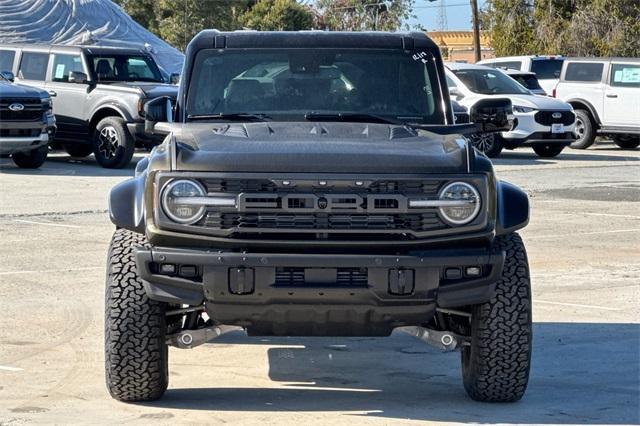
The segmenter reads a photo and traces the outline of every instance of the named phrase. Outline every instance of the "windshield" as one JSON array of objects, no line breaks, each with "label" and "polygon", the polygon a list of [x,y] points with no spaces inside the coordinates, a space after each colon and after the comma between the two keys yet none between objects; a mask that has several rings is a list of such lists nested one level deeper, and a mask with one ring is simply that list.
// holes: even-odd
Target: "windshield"
[{"label": "windshield", "polygon": [[88,61],[92,72],[98,82],[110,82],[119,81],[128,82],[139,81],[160,82],[164,81],[159,69],[151,57],[143,55],[121,55],[101,54],[99,55],[88,55]]},{"label": "windshield", "polygon": [[531,66],[531,71],[535,73],[538,79],[559,79],[561,70],[564,60],[562,59],[533,59]]},{"label": "windshield", "polygon": [[276,49],[236,50],[202,50],[197,55],[188,94],[186,111],[187,119],[214,119],[213,115],[248,114],[265,116],[272,120],[299,121],[312,117],[329,121],[339,115],[347,122],[349,117],[359,116],[361,120],[367,116],[427,124],[444,124],[444,114],[436,71],[431,60],[426,65],[410,53],[395,50],[333,49]]},{"label": "windshield", "polygon": [[510,77],[497,70],[489,69],[462,69],[453,71],[457,78],[460,79],[465,86],[474,93],[490,95],[495,94],[499,95],[516,94],[530,94],[530,92]]}]

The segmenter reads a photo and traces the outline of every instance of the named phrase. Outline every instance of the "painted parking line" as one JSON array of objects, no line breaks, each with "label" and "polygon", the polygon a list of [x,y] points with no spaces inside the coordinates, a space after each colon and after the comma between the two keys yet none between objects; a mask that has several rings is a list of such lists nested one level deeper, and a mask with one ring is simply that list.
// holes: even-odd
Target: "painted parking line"
[{"label": "painted parking line", "polygon": [[525,237],[526,240],[530,240],[552,238],[577,237],[585,235],[593,235],[606,234],[619,233],[640,232],[640,228],[635,228],[631,229],[612,230],[604,231],[598,231],[577,233],[565,234],[560,234],[538,235],[533,235]]},{"label": "painted parking line", "polygon": [[23,369],[21,368],[5,366],[1,366],[0,364],[0,370],[16,372],[19,371],[23,371]]},{"label": "painted parking line", "polygon": [[534,304],[539,303],[551,305],[557,305],[570,307],[574,307],[590,309],[594,309],[610,311],[621,311],[624,309],[606,307],[593,305],[579,304],[574,303],[558,302],[549,301],[534,299]]},{"label": "painted parking line", "polygon": [[57,272],[69,272],[80,271],[93,270],[104,269],[104,266],[96,266],[94,267],[70,268],[61,269],[39,270],[32,270],[12,271],[0,272],[0,275],[9,275],[30,274],[54,273]]},{"label": "painted parking line", "polygon": [[60,227],[77,228],[81,228],[80,226],[72,225],[60,224],[44,222],[30,221],[28,220],[16,219],[13,221],[17,222],[31,224],[49,226]]},{"label": "painted parking line", "polygon": [[605,213],[584,212],[581,214],[595,216],[614,217],[627,218],[636,219],[640,219],[640,216],[636,215],[615,214]]}]

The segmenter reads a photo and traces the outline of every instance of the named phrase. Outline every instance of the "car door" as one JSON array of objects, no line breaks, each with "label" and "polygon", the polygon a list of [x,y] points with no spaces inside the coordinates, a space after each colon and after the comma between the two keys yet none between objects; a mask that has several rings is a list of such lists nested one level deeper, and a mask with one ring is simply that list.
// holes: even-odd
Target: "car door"
[{"label": "car door", "polygon": [[604,123],[608,126],[627,126],[640,127],[640,63],[611,62],[608,83],[605,88],[604,103]]},{"label": "car door", "polygon": [[73,71],[87,74],[80,52],[63,52],[52,50],[51,54],[52,68],[46,84],[46,88],[52,97],[53,103],[53,110],[57,120],[58,128],[57,138],[64,140],[86,139],[88,135],[88,126],[86,118],[85,106],[90,84],[69,82],[69,73]]},{"label": "car door", "polygon": [[22,50],[20,61],[17,72],[16,81],[24,84],[45,90],[45,80],[48,67],[49,55],[48,51],[44,50]]},{"label": "car door", "polygon": [[602,61],[569,61],[563,70],[562,82],[558,85],[556,96],[560,99],[565,101],[578,99],[586,102],[592,106],[597,113],[600,120],[604,120],[603,113],[603,108],[604,88],[603,77],[606,62]]}]

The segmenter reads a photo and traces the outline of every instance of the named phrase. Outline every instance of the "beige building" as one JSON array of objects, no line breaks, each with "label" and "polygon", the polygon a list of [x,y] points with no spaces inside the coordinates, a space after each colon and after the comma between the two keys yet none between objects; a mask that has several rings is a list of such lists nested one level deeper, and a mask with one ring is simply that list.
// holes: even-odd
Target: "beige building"
[{"label": "beige building", "polygon": [[[440,48],[444,59],[448,61],[457,61],[473,63],[475,59],[473,47],[473,31],[430,31],[426,33]],[[488,33],[482,31],[480,36],[481,54],[482,59],[492,58],[495,57],[493,50],[489,45],[490,41]]]}]

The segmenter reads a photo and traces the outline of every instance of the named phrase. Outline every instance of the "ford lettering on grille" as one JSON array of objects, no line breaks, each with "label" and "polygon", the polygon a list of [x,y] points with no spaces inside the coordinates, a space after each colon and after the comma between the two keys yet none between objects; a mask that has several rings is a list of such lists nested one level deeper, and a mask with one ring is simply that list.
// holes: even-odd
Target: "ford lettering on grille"
[{"label": "ford lettering on grille", "polygon": [[408,208],[408,198],[400,194],[327,194],[297,194],[240,193],[238,197],[237,210],[243,212],[272,211],[276,210],[286,212],[324,212],[328,213],[347,212],[392,213],[406,212]]}]

